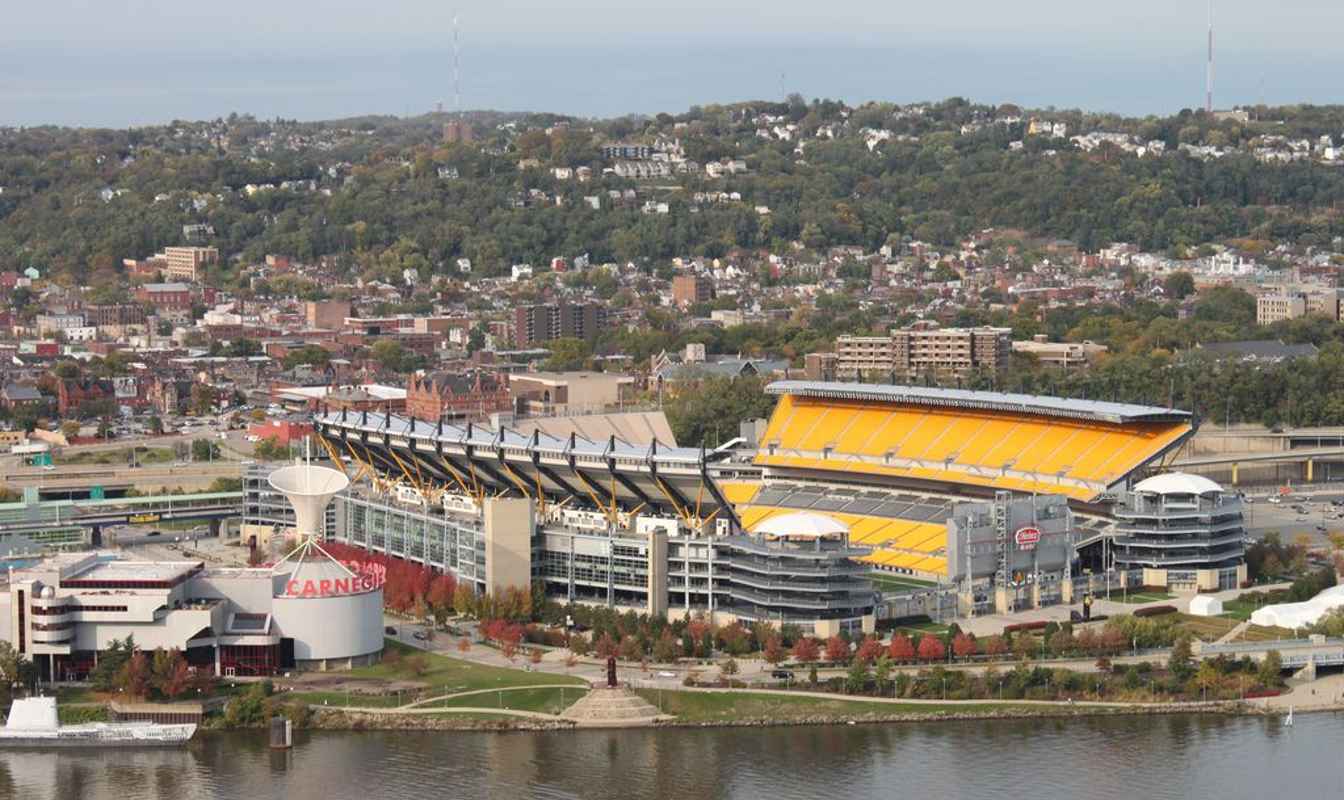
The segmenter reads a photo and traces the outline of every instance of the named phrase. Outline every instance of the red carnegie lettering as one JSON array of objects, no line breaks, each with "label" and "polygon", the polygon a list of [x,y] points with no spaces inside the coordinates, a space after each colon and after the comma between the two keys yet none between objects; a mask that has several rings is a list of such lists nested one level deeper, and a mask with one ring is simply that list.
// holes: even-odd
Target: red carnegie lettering
[{"label": "red carnegie lettering", "polygon": [[343,578],[333,580],[333,592],[342,594],[351,592],[350,579]]},{"label": "red carnegie lettering", "polygon": [[331,594],[332,582],[330,579],[321,579],[319,582],[319,596],[325,596]]},{"label": "red carnegie lettering", "polygon": [[289,580],[286,585],[285,593],[288,595],[295,596],[299,594],[299,585],[297,581],[293,580]]},{"label": "red carnegie lettering", "polygon": [[317,588],[315,582],[311,580],[305,580],[303,586],[302,596],[311,596],[317,594]]}]

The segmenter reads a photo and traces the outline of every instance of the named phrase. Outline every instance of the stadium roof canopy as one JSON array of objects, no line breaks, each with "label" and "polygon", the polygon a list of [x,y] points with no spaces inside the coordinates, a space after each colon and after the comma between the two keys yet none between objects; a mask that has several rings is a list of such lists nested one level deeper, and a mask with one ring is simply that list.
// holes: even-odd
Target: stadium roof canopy
[{"label": "stadium roof canopy", "polygon": [[1205,477],[1186,473],[1170,472],[1152,476],[1137,483],[1133,488],[1134,492],[1149,492],[1162,495],[1176,494],[1201,495],[1211,493],[1220,493],[1224,490],[1219,484]]},{"label": "stadium roof canopy", "polygon": [[767,393],[819,399],[948,407],[972,410],[997,411],[1124,424],[1138,422],[1179,422],[1192,420],[1190,412],[1177,409],[1131,404],[1047,396],[917,386],[786,380],[772,382],[766,388]]},{"label": "stadium roof canopy", "polygon": [[394,435],[488,449],[502,447],[529,449],[548,454],[627,458],[694,465],[727,457],[728,453],[664,445],[654,441],[647,445],[633,444],[613,435],[603,440],[593,441],[575,432],[570,437],[560,438],[538,430],[527,435],[503,426],[498,430],[479,424],[456,425],[448,423],[432,423],[404,416],[379,413],[334,411],[315,414],[316,421],[320,424],[379,434],[388,433]]}]

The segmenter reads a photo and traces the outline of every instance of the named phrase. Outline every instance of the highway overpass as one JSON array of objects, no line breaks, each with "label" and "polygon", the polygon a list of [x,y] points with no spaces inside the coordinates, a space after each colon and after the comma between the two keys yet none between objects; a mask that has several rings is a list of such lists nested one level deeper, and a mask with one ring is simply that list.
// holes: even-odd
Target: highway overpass
[{"label": "highway overpass", "polygon": [[243,492],[225,492],[150,496],[94,500],[50,500],[27,503],[21,502],[0,504],[0,550],[4,549],[7,541],[19,535],[40,544],[69,545],[82,541],[98,545],[101,528],[111,525],[153,525],[160,522],[200,520],[210,521],[213,529],[219,520],[242,516]]}]

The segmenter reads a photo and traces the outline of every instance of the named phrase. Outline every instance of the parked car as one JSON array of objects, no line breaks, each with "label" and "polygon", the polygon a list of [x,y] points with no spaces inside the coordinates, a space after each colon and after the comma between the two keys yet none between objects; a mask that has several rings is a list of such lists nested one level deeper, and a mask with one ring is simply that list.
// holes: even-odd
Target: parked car
[{"label": "parked car", "polygon": [[795,674],[791,671],[782,669],[776,669],[771,671],[771,677],[774,679],[789,681],[793,680]]},{"label": "parked car", "polygon": [[415,631],[412,635],[414,639],[424,641],[426,641],[430,638],[428,633],[423,631]]},{"label": "parked car", "polygon": [[385,634],[389,636],[397,636],[397,628],[390,626],[385,626]]}]

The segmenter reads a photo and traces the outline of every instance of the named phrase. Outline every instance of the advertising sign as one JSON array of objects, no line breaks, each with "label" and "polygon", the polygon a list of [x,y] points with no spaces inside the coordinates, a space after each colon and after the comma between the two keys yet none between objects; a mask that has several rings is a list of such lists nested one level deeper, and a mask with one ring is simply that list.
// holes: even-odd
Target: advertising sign
[{"label": "advertising sign", "polygon": [[309,598],[356,594],[372,591],[383,586],[386,581],[386,569],[384,565],[365,562],[347,561],[341,563],[354,573],[354,577],[326,578],[317,580],[307,579],[292,579],[287,581],[283,597]]},{"label": "advertising sign", "polygon": [[1014,539],[1019,549],[1026,550],[1030,550],[1034,548],[1039,541],[1041,536],[1041,531],[1037,528],[1028,526],[1018,529],[1014,535]]}]

